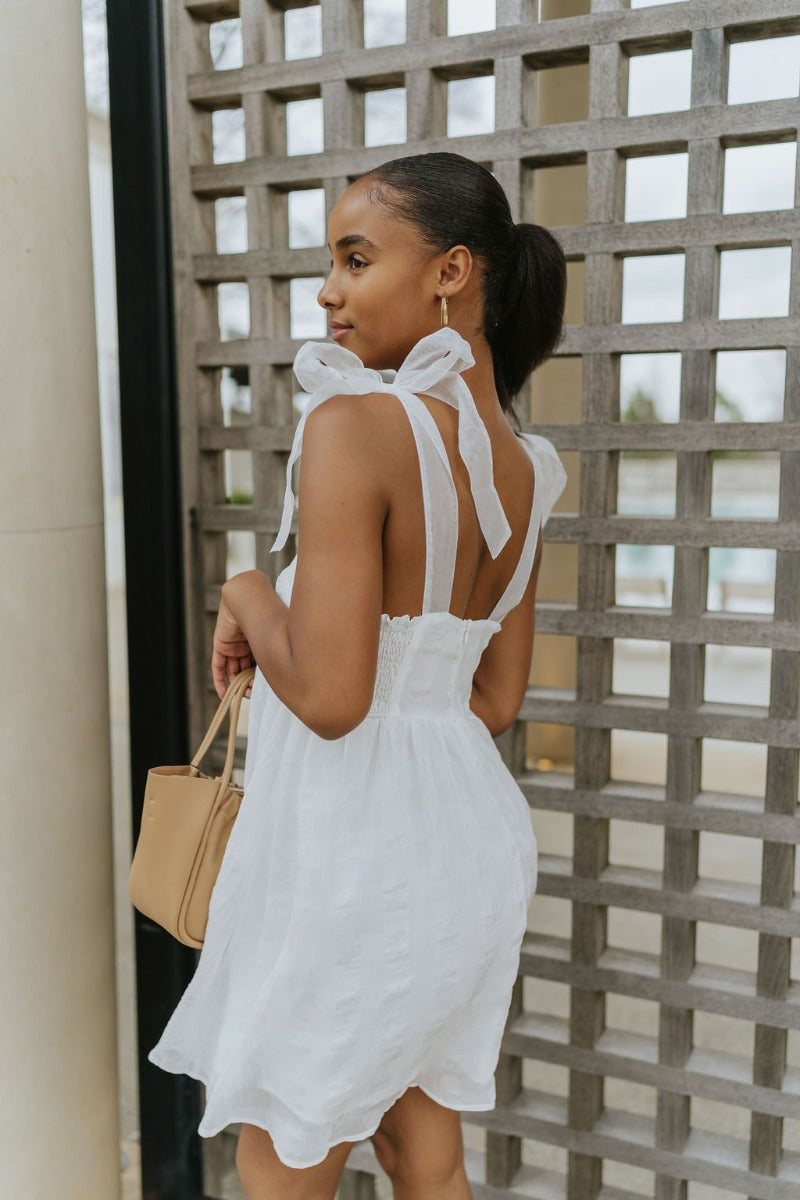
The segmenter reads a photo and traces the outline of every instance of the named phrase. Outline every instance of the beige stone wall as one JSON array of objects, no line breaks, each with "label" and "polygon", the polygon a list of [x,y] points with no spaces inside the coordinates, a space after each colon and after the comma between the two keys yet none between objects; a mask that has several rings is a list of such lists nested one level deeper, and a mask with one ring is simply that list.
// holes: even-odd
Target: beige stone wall
[{"label": "beige stone wall", "polygon": [[0,148],[4,170],[0,196],[0,259],[5,267],[0,309],[3,432],[0,443],[0,651],[5,675],[1,706],[3,828],[0,837],[0,1125],[3,1131],[0,1195],[36,1200],[111,1200],[119,1194],[108,702],[102,495],[80,6],[67,0],[30,0],[0,9]]}]

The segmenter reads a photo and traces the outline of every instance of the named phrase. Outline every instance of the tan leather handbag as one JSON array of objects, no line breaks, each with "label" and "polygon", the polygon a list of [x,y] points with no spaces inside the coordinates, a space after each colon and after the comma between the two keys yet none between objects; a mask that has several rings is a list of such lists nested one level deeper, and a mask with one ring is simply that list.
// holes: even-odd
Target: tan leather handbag
[{"label": "tan leather handbag", "polygon": [[[189,947],[203,947],[210,900],[227,843],[241,803],[242,789],[231,783],[239,711],[243,697],[256,672],[252,667],[239,673],[230,684],[190,766],[158,766],[148,771],[140,831],[129,874],[130,897],[135,907]],[[200,773],[199,765],[212,743],[227,713],[230,717],[227,753],[222,774],[214,779]]]}]

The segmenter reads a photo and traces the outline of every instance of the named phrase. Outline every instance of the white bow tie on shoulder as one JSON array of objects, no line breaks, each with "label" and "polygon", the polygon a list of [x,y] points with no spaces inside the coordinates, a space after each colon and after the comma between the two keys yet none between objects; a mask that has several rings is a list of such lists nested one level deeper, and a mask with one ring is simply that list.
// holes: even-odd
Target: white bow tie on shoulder
[{"label": "white bow tie on shoulder", "polygon": [[458,409],[458,450],[467,468],[481,529],[492,557],[496,558],[510,536],[511,530],[493,481],[493,464],[490,438],[461,372],[474,365],[474,358],[467,342],[453,328],[445,327],[423,338],[413,347],[397,372],[393,383],[386,383],[377,371],[365,367],[357,355],[337,344],[306,342],[296,354],[293,370],[302,387],[311,394],[298,424],[286,470],[286,483],[281,525],[270,552],[282,548],[288,536],[295,504],[292,482],[292,467],[301,453],[303,430],[308,414],[320,403],[334,395],[408,392],[433,396]]}]

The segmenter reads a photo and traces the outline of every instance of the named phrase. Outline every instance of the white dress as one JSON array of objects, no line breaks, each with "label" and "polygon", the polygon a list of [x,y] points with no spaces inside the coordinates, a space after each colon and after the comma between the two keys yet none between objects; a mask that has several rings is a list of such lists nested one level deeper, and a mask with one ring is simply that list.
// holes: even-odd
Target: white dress
[{"label": "white dress", "polygon": [[[410,421],[419,455],[427,537],[423,614],[382,617],[374,698],[366,719],[336,741],[320,738],[297,718],[256,671],[250,703],[243,800],[213,894],[199,966],[148,1059],[169,1072],[187,1074],[205,1083],[207,1101],[198,1133],[210,1137],[235,1121],[267,1128],[281,1161],[294,1168],[317,1164],[337,1142],[361,1140],[375,1132],[385,1111],[413,1084],[454,1110],[491,1110],[495,1104],[494,1074],[537,875],[537,849],[527,802],[486,727],[469,707],[473,675],[502,618],[520,602],[532,570],[538,532],[564,485],[564,470],[550,442],[531,434],[523,437],[536,471],[535,497],[521,559],[505,593],[487,619],[463,620],[448,611],[456,551],[457,499],[445,447],[419,392],[441,398],[458,409],[459,450],[468,468],[479,521],[495,558],[511,532],[493,483],[489,436],[460,373],[473,362],[468,344],[450,328],[420,340],[390,385],[342,346],[308,342],[298,353],[294,371],[311,396],[298,426],[288,466],[283,521],[272,550],[285,544],[294,505],[291,478],[308,412],[331,395],[383,391],[400,400]],[[276,591],[289,604],[296,559],[278,576]]]}]

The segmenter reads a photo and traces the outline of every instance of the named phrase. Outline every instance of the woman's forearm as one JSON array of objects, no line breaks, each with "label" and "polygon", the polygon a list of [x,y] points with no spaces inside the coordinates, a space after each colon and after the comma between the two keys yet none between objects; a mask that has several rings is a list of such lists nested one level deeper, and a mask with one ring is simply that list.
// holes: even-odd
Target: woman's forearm
[{"label": "woman's forearm", "polygon": [[257,569],[238,574],[222,585],[222,599],[238,623],[247,640],[256,663],[272,689],[282,702],[302,720],[302,698],[306,692],[293,651],[288,630],[288,606],[280,599],[266,575]]}]

